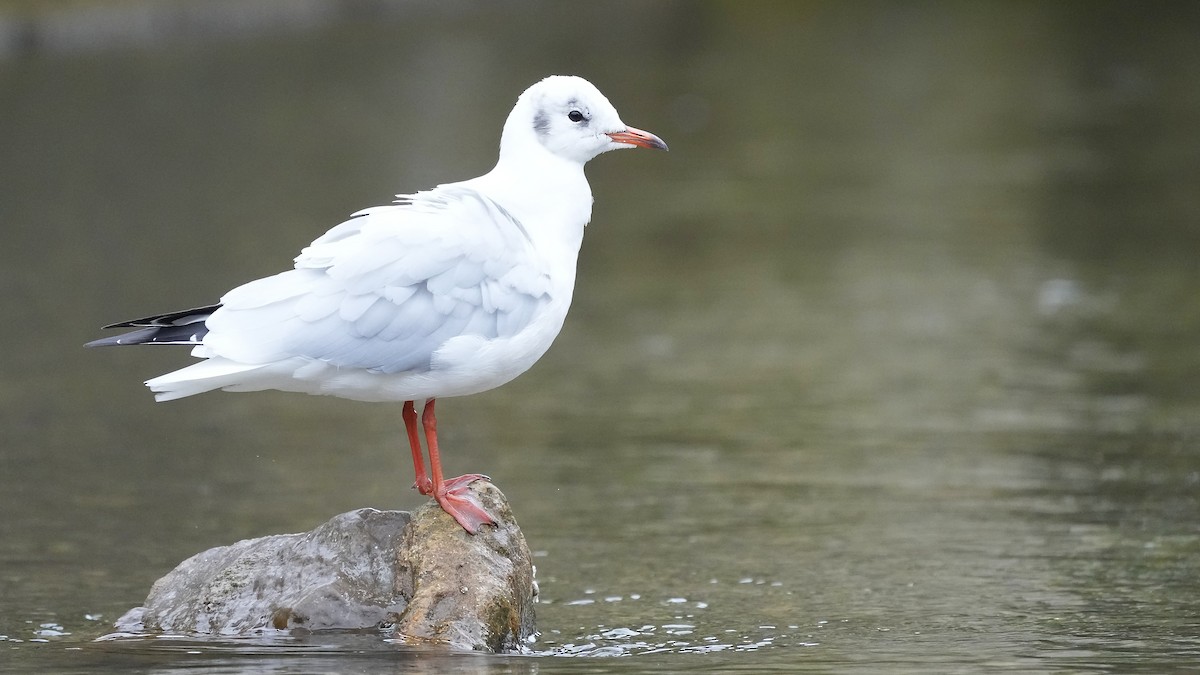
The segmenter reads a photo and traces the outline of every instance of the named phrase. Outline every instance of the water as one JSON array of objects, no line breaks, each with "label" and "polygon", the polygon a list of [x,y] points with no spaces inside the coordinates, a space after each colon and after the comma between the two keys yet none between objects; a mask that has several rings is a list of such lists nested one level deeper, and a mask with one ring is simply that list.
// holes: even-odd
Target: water
[{"label": "water", "polygon": [[[1200,405],[1198,220],[1200,15],[1188,4],[935,5],[675,3],[590,6],[529,3],[347,18],[287,31],[71,53],[36,52],[0,62],[0,242],[5,319],[0,325],[0,672],[295,672],[425,670],[474,672],[1175,671],[1200,658]],[[452,655],[401,647],[370,633],[205,642],[176,639],[94,642],[175,563],[205,548],[267,533],[302,531],[353,507],[415,508],[399,409],[285,394],[212,395],[156,406],[138,382],[189,360],[173,350],[81,350],[105,322],[212,301],[233,284],[282,269],[299,248],[350,212],[405,191],[489,169],[502,119],[518,91],[548,72],[578,72],[600,85],[630,123],[663,135],[672,152],[607,155],[588,167],[597,200],[569,325],[544,361],[510,386],[439,406],[447,470],[488,472],[508,495],[535,552],[543,601],[530,657]]]}]

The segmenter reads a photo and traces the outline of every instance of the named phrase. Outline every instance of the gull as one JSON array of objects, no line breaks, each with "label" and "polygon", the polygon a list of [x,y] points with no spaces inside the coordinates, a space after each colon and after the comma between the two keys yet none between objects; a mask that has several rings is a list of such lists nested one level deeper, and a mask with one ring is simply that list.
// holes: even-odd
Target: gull
[{"label": "gull", "polygon": [[[584,173],[584,163],[609,150],[640,147],[667,150],[667,145],[654,134],[625,125],[608,99],[586,79],[573,76],[549,76],[523,91],[504,124],[496,166],[483,176],[397,197],[392,204],[363,209],[312,242],[295,259],[293,269],[244,284],[226,293],[217,304],[111,324],[103,328],[133,328],[130,332],[89,342],[86,346],[149,344],[192,345],[191,355],[204,360],[144,382],[161,402],[219,389],[233,392],[275,390],[332,396],[367,402],[401,402],[416,477],[414,488],[432,498],[470,534],[495,521],[468,488],[482,473],[444,479],[437,440],[435,400],[470,395],[502,386],[530,368],[548,349],[564,323],[575,285],[577,258],[594,199]],[[424,401],[420,421],[428,450],[430,472],[425,471],[415,403]]]}]

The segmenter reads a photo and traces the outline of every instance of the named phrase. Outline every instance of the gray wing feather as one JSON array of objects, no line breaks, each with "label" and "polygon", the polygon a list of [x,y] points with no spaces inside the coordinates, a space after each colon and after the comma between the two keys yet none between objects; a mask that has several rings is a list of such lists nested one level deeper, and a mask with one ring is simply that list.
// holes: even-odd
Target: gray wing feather
[{"label": "gray wing feather", "polygon": [[212,353],[247,363],[264,363],[297,356],[325,361],[336,366],[368,369],[388,373],[428,369],[435,351],[449,339],[463,334],[490,338],[513,336],[529,325],[540,306],[549,301],[549,282],[544,272],[528,262],[537,258],[521,224],[487,197],[462,186],[448,186],[402,199],[401,204],[362,211],[316,240],[297,257],[296,269],[243,285],[224,296],[223,307],[210,318],[205,344]]}]

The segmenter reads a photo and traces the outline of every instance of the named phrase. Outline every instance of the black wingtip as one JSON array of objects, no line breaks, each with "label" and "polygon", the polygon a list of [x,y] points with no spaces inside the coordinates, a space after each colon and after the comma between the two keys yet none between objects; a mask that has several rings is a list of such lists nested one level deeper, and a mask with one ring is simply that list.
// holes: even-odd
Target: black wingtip
[{"label": "black wingtip", "polygon": [[210,315],[221,307],[220,303],[216,304],[198,307],[168,313],[152,315],[136,319],[119,322],[103,326],[102,329],[157,327],[177,326],[204,321]]},{"label": "black wingtip", "polygon": [[84,348],[141,344],[198,344],[207,332],[206,320],[221,304],[217,304],[180,311],[155,315],[108,325],[101,329],[135,328],[135,330],[118,335],[94,340],[84,344]]},{"label": "black wingtip", "polygon": [[108,346],[119,346],[133,344],[141,344],[149,341],[161,330],[157,328],[142,328],[142,329],[91,341],[84,344],[85,348],[101,347]]}]

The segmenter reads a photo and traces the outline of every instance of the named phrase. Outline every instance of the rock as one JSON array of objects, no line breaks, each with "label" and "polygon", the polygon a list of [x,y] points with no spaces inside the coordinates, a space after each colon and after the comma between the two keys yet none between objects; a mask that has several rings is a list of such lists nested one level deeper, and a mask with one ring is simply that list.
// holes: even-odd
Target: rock
[{"label": "rock", "polygon": [[496,527],[484,526],[476,536],[469,535],[431,500],[414,513],[365,509],[344,513],[307,533],[267,536],[209,550],[191,557],[154,584],[143,606],[128,611],[115,625],[124,634],[182,633],[197,636],[238,636],[278,630],[392,629],[401,640],[444,644],[453,648],[499,652],[519,651],[534,632],[535,586],[530,552],[503,494],[489,482],[477,481],[470,487],[499,522]]}]

